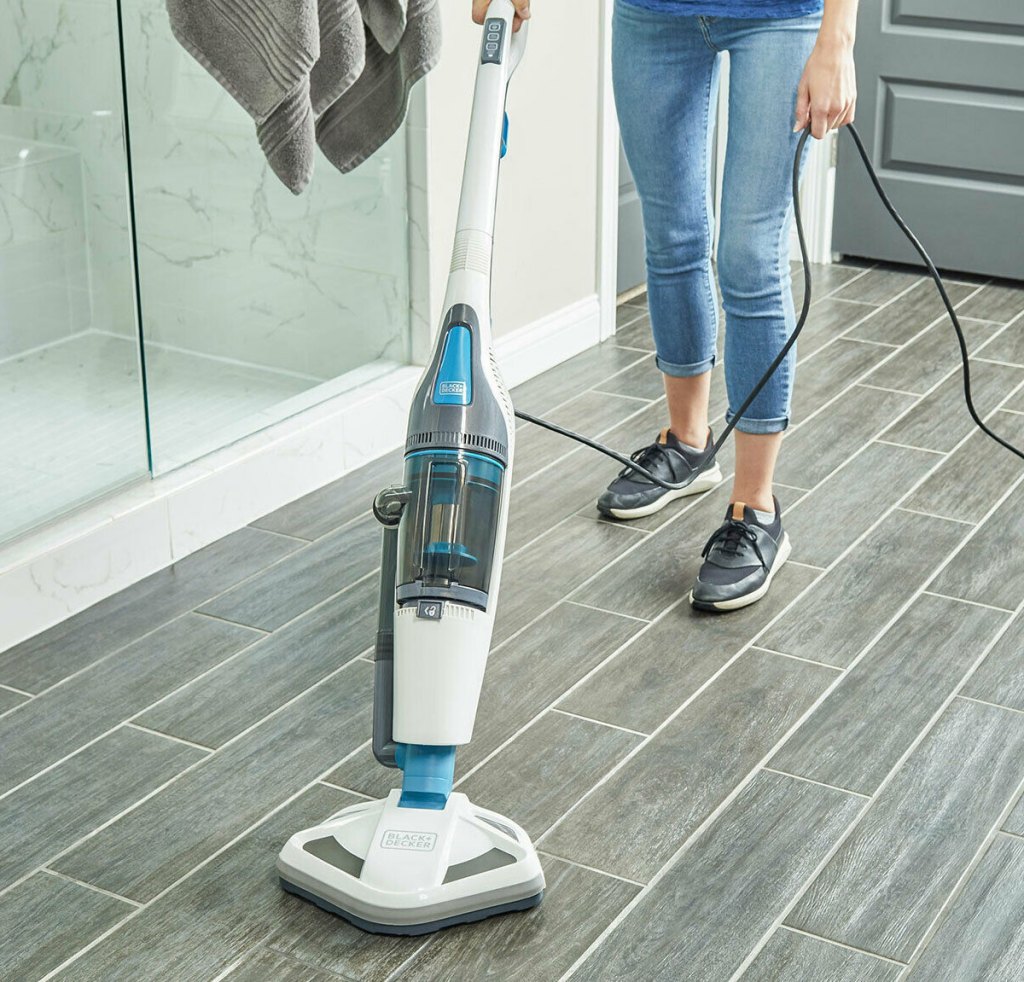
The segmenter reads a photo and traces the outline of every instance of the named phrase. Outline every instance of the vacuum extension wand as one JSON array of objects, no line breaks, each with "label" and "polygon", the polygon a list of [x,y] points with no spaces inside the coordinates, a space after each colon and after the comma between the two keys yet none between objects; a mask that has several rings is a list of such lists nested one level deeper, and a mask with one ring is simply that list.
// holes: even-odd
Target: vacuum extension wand
[{"label": "vacuum extension wand", "polygon": [[[880,199],[896,224],[921,258],[940,295],[956,335],[963,367],[964,399],[973,421],[985,434],[1024,461],[1024,451],[996,433],[983,421],[974,404],[971,385],[969,355],[963,331],[940,274],[924,247],[897,210],[882,186],[861,138],[853,124],[846,126],[853,140],[870,179]],[[714,451],[706,457],[698,472],[712,465],[718,453],[739,421],[789,353],[804,328],[809,313],[812,281],[800,206],[799,191],[800,164],[811,131],[805,129],[799,140],[794,159],[792,174],[792,191],[795,222],[803,266],[804,286],[802,307],[794,330],[778,354],[714,443]],[[515,410],[517,417],[552,431],[605,454],[656,485],[668,490],[679,490],[687,486],[689,482],[676,483],[668,482],[652,473],[636,461],[588,437],[521,410]]]}]

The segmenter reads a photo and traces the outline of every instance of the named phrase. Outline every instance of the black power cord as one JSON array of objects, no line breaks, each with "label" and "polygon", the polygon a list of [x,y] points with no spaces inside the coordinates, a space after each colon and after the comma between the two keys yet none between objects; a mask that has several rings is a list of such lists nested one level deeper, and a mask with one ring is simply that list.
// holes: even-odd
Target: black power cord
[{"label": "black power cord", "polygon": [[[865,147],[853,123],[845,127],[853,139],[869,177],[882,203],[923,261],[939,293],[956,334],[963,367],[963,385],[965,402],[973,421],[986,435],[1023,460],[1024,451],[991,430],[982,419],[974,404],[971,386],[969,356],[964,333],[944,285],[942,278],[924,247],[896,209],[882,186]],[[811,300],[811,275],[800,206],[799,191],[800,163],[811,131],[805,129],[799,140],[794,159],[792,175],[792,189],[795,223],[803,265],[804,285],[802,307],[794,329],[776,357],[723,430],[714,445],[714,453],[707,456],[701,470],[710,466],[735,427],[795,344],[806,323]],[[516,416],[587,446],[606,455],[655,484],[668,490],[679,490],[687,486],[691,481],[676,483],[664,481],[630,458],[588,437],[522,410],[515,410]]]}]

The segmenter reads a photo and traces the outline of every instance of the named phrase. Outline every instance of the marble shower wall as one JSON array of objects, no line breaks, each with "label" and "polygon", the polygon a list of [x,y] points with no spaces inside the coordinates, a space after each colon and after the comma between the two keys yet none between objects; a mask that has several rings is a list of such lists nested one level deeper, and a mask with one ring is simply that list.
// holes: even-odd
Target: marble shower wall
[{"label": "marble shower wall", "polygon": [[261,155],[250,118],[205,70],[182,49],[171,35],[163,0],[122,0],[143,326],[146,341],[307,377],[313,385],[375,362],[408,362],[409,292],[405,133],[400,131],[378,154],[351,174],[341,176],[321,156],[312,185],[296,198],[279,183]]},{"label": "marble shower wall", "polygon": [[122,95],[115,6],[112,0],[4,0],[0,5],[0,216],[0,299],[3,329],[0,333],[0,357],[6,357],[89,329],[134,331],[133,288],[129,257],[128,210],[121,117]]}]

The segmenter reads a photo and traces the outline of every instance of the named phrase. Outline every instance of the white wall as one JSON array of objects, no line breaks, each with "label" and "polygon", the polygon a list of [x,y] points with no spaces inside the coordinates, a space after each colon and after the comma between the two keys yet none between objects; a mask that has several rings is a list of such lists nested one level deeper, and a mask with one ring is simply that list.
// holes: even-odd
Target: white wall
[{"label": "white wall", "polygon": [[[535,4],[526,56],[511,81],[508,102],[510,123],[509,148],[502,165],[497,216],[492,306],[496,333],[500,336],[533,323],[596,293],[598,247],[597,201],[600,94],[599,10],[583,13],[583,5],[560,2]],[[437,319],[448,271],[481,31],[470,19],[470,0],[444,0],[442,59],[426,80],[426,103],[431,307]]]}]

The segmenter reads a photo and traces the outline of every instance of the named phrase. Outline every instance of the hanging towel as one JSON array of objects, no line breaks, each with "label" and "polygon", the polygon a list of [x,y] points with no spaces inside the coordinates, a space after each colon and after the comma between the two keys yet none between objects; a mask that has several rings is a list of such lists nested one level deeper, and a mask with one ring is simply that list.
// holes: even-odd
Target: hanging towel
[{"label": "hanging towel", "polygon": [[260,145],[272,169],[293,193],[300,194],[312,177],[315,144],[343,173],[359,165],[394,133],[405,117],[411,86],[435,65],[440,49],[440,16],[437,0],[166,0],[172,29],[177,39],[253,117]]}]

